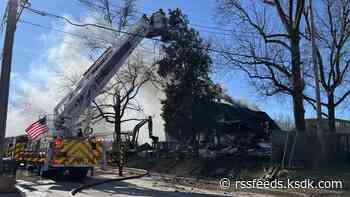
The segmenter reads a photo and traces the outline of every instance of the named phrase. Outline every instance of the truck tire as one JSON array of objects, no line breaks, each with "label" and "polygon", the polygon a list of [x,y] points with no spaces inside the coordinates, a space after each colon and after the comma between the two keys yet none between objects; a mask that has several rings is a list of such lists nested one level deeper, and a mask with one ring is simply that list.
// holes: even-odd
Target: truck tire
[{"label": "truck tire", "polygon": [[57,169],[53,168],[55,169],[50,169],[46,171],[44,171],[42,170],[40,174],[41,174],[42,177],[49,178],[59,178],[63,176],[63,170],[58,168]]},{"label": "truck tire", "polygon": [[69,171],[69,176],[73,178],[79,179],[87,177],[88,172],[89,168],[85,167],[80,167],[82,168],[70,168]]}]

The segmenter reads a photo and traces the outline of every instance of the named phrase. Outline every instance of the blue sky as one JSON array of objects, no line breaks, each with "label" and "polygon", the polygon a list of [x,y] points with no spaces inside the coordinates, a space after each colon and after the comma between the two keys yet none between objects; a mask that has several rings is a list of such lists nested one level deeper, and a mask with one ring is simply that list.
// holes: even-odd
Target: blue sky
[{"label": "blue sky", "polygon": [[[52,34],[51,30],[42,29],[25,24],[19,23],[16,33],[12,71],[25,77],[30,71],[30,65],[36,62],[40,61],[40,57],[51,47],[53,43],[47,41],[47,36]],[[256,94],[255,89],[251,87],[240,73],[227,75],[213,74],[213,79],[218,82],[222,83],[231,95],[235,98],[245,99],[257,104],[259,108],[274,117],[280,114],[283,114],[292,116],[292,109],[289,103],[290,98],[264,98]],[[199,1],[195,0],[139,0],[138,5],[138,11],[149,14],[161,8],[165,10],[178,8],[182,9],[184,13],[188,15],[191,24],[217,27],[215,20],[215,0],[203,0]],[[88,15],[88,11],[75,0],[31,0],[32,7],[60,15],[65,15],[73,18],[78,21],[82,19]],[[58,22],[51,18],[34,15],[25,11],[20,19],[47,26],[52,26]],[[15,92],[16,92],[16,79],[11,81],[11,96],[10,98],[12,103],[16,102]],[[205,29],[197,28],[204,37],[208,38],[216,35],[220,40],[220,36],[212,33],[208,33]],[[5,0],[0,0],[0,9],[3,13]],[[307,116],[313,116],[314,112],[307,108]],[[62,36],[62,34],[58,33],[54,36]],[[50,39],[55,39],[51,36]]]}]

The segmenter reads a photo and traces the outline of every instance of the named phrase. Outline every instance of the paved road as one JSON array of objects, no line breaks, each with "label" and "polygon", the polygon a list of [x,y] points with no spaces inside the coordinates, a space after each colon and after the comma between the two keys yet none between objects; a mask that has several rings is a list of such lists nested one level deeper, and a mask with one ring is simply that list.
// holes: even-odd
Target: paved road
[{"label": "paved road", "polygon": [[210,197],[233,196],[231,195],[226,195],[213,192],[196,190],[189,188],[176,186],[161,182],[156,181],[151,178],[143,178],[141,179],[127,180],[127,181],[105,184],[86,190],[84,190],[76,195],[78,197],[87,197],[91,196],[106,197],[114,196],[123,197],[185,197]]},{"label": "paved road", "polygon": [[56,182],[51,180],[47,180],[43,179],[45,180],[32,181],[34,182],[28,181],[18,180],[18,184],[16,185],[20,186],[21,190],[25,193],[26,197],[57,197],[68,197],[70,191],[81,184],[77,182]]},{"label": "paved road", "polygon": [[[217,192],[194,189],[189,187],[177,186],[162,182],[155,178],[151,177],[146,177],[141,179],[127,180],[128,181],[110,183],[97,186],[85,190],[75,195],[78,197],[109,197],[113,196],[124,197],[221,197],[225,196],[238,197],[268,197],[264,195],[242,193],[228,194],[221,192]],[[108,178],[115,178],[115,175],[107,174],[103,175],[100,175],[96,177],[87,179],[84,181],[75,181],[65,180],[57,181],[35,177],[27,178],[18,180],[18,186],[20,186],[25,193],[27,197],[68,197],[71,190],[88,182],[95,182],[97,179],[102,180]]]},{"label": "paved road", "polygon": [[[214,193],[210,193],[201,191],[197,191],[185,188],[172,186],[167,184],[153,181],[151,178],[143,178],[145,179],[132,180],[114,183],[104,184],[90,189],[84,190],[76,195],[78,197],[99,197],[114,196],[129,197],[133,196],[142,197],[162,197],[166,196],[171,197],[214,197],[225,196],[223,195],[215,195]],[[19,180],[18,184],[22,189],[25,193],[27,197],[49,197],[53,196],[62,197],[67,197],[70,191],[75,188],[83,184],[78,182],[69,182],[55,181],[43,179],[41,180],[33,181],[29,181]]]},{"label": "paved road", "polygon": [[[225,193],[221,191],[213,191],[201,190],[189,187],[179,186],[163,182],[163,179],[160,179],[159,176],[152,176],[150,177],[145,177],[141,179],[136,179],[119,182],[115,182],[101,185],[88,189],[84,190],[76,195],[78,197],[109,197],[113,196],[124,197],[222,197],[226,196],[237,197],[268,197],[277,196],[277,194],[273,195],[240,192],[230,193]],[[106,171],[108,172],[99,173],[94,177],[89,177],[81,181],[74,181],[65,179],[55,180],[43,179],[35,175],[27,174],[17,177],[18,184],[25,193],[27,197],[68,197],[71,190],[87,183],[97,182],[108,179],[116,178],[114,171]],[[281,194],[278,196],[285,196],[285,194]],[[6,197],[10,197],[7,194]]]}]

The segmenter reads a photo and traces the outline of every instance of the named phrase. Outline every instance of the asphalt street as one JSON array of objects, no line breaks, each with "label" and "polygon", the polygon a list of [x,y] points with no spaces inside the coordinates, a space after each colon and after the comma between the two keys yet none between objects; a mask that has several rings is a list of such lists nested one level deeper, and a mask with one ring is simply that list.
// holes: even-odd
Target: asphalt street
[{"label": "asphalt street", "polygon": [[[83,190],[75,195],[78,197],[108,197],[112,196],[125,197],[221,197],[225,196],[238,197],[268,197],[265,195],[242,193],[226,193],[222,191],[212,191],[176,185],[159,181],[159,179],[152,177],[143,177],[145,178],[103,184],[87,189]],[[44,179],[37,177],[25,178],[25,180],[19,179],[17,184],[27,197],[68,197],[71,190],[87,183],[111,178],[115,178],[115,174],[104,174],[91,178],[91,177],[86,180],[81,181],[61,180],[56,180]]]}]

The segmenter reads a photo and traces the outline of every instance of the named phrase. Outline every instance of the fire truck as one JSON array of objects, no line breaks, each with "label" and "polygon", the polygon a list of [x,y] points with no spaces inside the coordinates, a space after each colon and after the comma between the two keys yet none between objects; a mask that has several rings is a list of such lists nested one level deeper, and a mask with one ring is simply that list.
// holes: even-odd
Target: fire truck
[{"label": "fire truck", "polygon": [[[50,177],[59,176],[66,174],[68,174],[73,177],[85,177],[89,169],[92,169],[92,166],[103,165],[105,156],[104,147],[104,143],[102,138],[90,137],[85,139],[79,138],[70,138],[66,139],[55,136],[44,136],[39,139],[34,141],[29,139],[27,135],[22,135],[20,136],[5,138],[5,158],[16,161],[18,167],[23,167],[29,170],[37,170],[41,175]],[[42,169],[47,162],[48,156],[48,152],[52,152],[51,163],[51,169],[45,171]]]},{"label": "fire truck", "polygon": [[144,38],[149,38],[161,36],[166,32],[168,19],[163,11],[159,10],[150,17],[143,15],[130,29],[127,34],[123,35],[115,44],[107,49],[90,67],[83,75],[72,91],[67,94],[57,105],[54,109],[54,115],[52,119],[52,125],[48,136],[41,137],[40,142],[33,142],[24,136],[16,137],[8,142],[7,149],[8,147],[7,155],[18,162],[40,169],[41,175],[50,176],[55,176],[68,175],[80,177],[85,177],[90,169],[98,165],[105,164],[106,153],[103,140],[95,137],[89,125],[90,121],[88,116],[84,116],[89,110],[91,103],[101,92],[106,85],[117,72],[134,50]]}]

